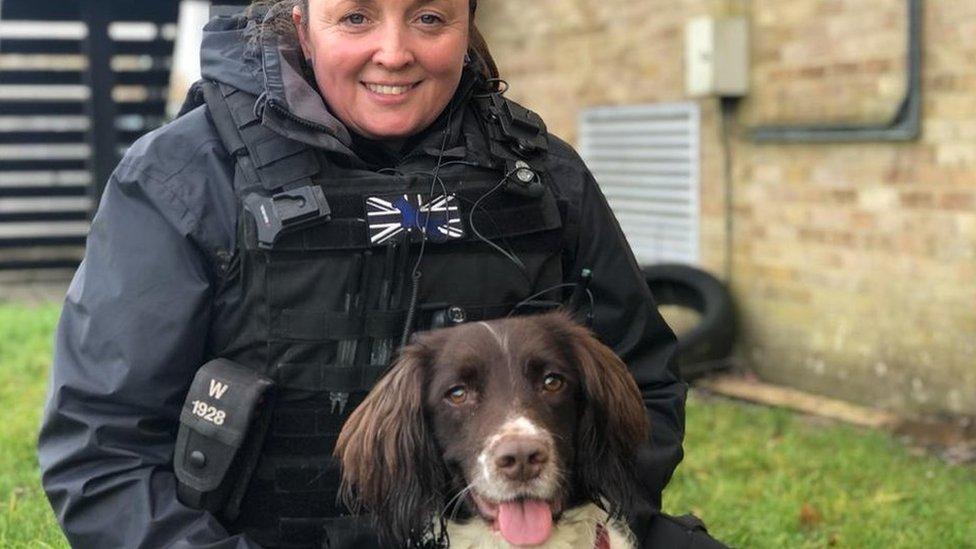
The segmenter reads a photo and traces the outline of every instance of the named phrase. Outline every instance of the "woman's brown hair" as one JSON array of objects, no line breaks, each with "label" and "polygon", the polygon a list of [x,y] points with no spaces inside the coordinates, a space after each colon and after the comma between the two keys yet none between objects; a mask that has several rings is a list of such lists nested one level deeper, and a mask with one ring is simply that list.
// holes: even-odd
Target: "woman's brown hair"
[{"label": "woman's brown hair", "polygon": [[[254,0],[248,10],[248,14],[255,19],[262,18],[258,21],[257,32],[251,35],[256,38],[267,33],[271,33],[289,42],[298,42],[291,15],[293,9],[297,5],[304,15],[308,13],[308,0]],[[468,55],[472,67],[476,70],[489,82],[495,82],[500,78],[497,66],[491,54],[485,39],[478,29],[475,22],[475,16],[478,0],[469,0],[469,40]],[[497,85],[489,84],[490,89],[497,89]],[[307,24],[308,17],[303,17],[303,21]]]}]

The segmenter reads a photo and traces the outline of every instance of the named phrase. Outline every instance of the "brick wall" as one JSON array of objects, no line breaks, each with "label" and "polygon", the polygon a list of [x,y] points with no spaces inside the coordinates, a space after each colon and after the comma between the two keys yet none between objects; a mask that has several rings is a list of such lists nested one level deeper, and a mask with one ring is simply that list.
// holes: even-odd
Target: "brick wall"
[{"label": "brick wall", "polygon": [[[892,117],[905,90],[905,0],[652,0],[494,0],[482,3],[479,20],[514,97],[541,113],[555,133],[574,141],[577,111],[588,106],[683,100],[683,31],[685,20],[696,15],[742,13],[751,20],[751,92],[734,113],[729,148],[732,158],[732,247],[729,251],[725,233],[727,204],[722,165],[721,117],[716,99],[702,100],[702,264],[731,283],[742,320],[740,355],[766,379],[891,409],[976,414],[976,3],[971,0],[927,0],[924,7],[923,135],[911,143],[815,144],[754,144],[748,137],[749,129],[758,125],[821,122],[879,123]],[[723,272],[729,252],[732,273]]]}]

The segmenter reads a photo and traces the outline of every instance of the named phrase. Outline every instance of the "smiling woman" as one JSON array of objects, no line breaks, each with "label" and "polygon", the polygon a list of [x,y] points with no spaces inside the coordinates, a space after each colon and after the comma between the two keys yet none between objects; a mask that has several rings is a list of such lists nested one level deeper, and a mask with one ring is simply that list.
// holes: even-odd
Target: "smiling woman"
[{"label": "smiling woman", "polygon": [[[243,14],[213,19],[204,30],[200,81],[194,85],[180,117],[134,144],[110,179],[88,237],[85,259],[69,290],[59,328],[38,454],[46,492],[71,544],[86,547],[297,547],[345,549],[382,546],[372,525],[339,502],[339,465],[331,455],[341,428],[415,332],[544,311],[568,301],[605,345],[625,359],[652,427],[650,439],[641,431],[631,436],[639,485],[625,487],[653,507],[680,458],[685,388],[669,361],[675,345],[601,191],[573,149],[547,132],[541,117],[503,96],[494,62],[475,25],[474,0],[280,0],[259,2]],[[403,522],[411,540],[435,541],[430,510],[443,509],[450,501],[477,506],[443,479],[425,478],[424,490],[409,490],[392,477],[389,500],[414,503],[424,516]],[[516,499],[494,500],[514,540],[540,539],[550,530],[533,523],[548,509]],[[545,393],[581,399],[579,386],[553,375],[539,379]],[[459,389],[452,398],[466,403],[473,393]],[[118,509],[129,510],[129,521],[117,521]],[[513,400],[510,412],[528,414]]]}]

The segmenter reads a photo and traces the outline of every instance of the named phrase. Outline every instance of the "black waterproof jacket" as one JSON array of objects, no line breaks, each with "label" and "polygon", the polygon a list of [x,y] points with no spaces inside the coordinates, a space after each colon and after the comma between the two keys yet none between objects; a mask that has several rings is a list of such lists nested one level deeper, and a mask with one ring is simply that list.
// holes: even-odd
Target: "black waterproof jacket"
[{"label": "black waterproof jacket", "polygon": [[[201,548],[258,547],[252,540],[230,534],[212,514],[187,507],[177,500],[172,462],[180,410],[194,372],[207,361],[217,265],[234,252],[238,207],[233,188],[234,164],[217,135],[206,107],[200,107],[139,140],[125,155],[107,185],[89,234],[85,257],[70,286],[57,332],[50,387],[39,440],[39,454],[44,490],[68,539],[74,547],[185,547]],[[547,170],[572,205],[565,223],[577,227],[578,241],[564,252],[571,266],[592,268],[591,289],[595,298],[594,331],[627,362],[642,392],[652,425],[652,440],[641,456],[647,493],[656,500],[682,456],[686,385],[680,380],[673,365],[674,335],[662,320],[621,231],[601,191],[576,153],[566,144],[550,136]],[[384,160],[378,149],[353,136],[327,111],[320,98],[289,62],[249,54],[233,21],[216,20],[207,27],[202,55],[204,77],[268,98],[275,97],[293,121],[313,121],[274,128],[287,137],[312,144],[345,161],[379,166]],[[406,147],[417,150],[439,145],[440,132],[411,140]]]}]

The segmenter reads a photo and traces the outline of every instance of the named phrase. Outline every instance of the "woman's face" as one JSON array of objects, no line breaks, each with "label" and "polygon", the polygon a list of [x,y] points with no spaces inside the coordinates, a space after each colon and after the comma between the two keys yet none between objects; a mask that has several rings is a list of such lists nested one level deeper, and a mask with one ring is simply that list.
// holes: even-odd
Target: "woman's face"
[{"label": "woman's face", "polygon": [[319,89],[334,115],[353,131],[371,139],[394,140],[415,134],[430,125],[449,103],[459,83],[468,45],[468,0],[309,0],[306,29],[301,10],[296,8],[293,15],[304,54],[311,62]]}]

